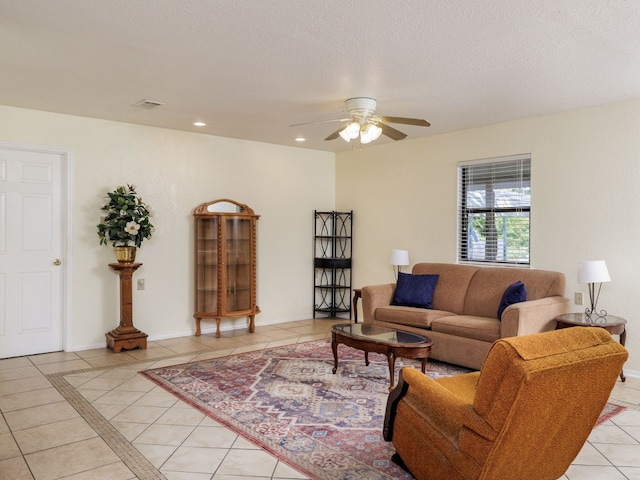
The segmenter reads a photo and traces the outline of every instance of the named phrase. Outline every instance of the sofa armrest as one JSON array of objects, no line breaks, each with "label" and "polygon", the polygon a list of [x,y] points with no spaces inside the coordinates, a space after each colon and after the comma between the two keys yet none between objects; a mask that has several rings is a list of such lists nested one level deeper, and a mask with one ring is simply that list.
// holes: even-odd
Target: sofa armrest
[{"label": "sofa armrest", "polygon": [[555,296],[513,304],[505,309],[502,316],[500,337],[502,338],[539,333],[556,329],[556,324],[555,317],[570,312],[570,300],[565,297]]},{"label": "sofa armrest", "polygon": [[395,282],[390,284],[386,284],[370,286],[366,286],[362,288],[361,292],[364,323],[373,323],[375,310],[379,307],[391,305],[396,286]]}]

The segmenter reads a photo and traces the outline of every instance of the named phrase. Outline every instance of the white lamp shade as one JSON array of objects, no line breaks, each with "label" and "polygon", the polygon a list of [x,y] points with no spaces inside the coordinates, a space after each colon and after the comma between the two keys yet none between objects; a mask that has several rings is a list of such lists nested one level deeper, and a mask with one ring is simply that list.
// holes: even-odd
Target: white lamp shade
[{"label": "white lamp shade", "polygon": [[339,134],[344,140],[348,142],[352,139],[354,139],[358,137],[360,133],[360,124],[357,122],[350,122],[344,129],[339,132]]},{"label": "white lamp shade", "polygon": [[360,135],[361,143],[366,144],[371,142],[375,140],[380,137],[382,130],[379,126],[369,123],[361,129]]},{"label": "white lamp shade", "polygon": [[390,264],[396,266],[404,266],[409,265],[409,257],[408,250],[396,249],[392,249],[390,257]]},{"label": "white lamp shade", "polygon": [[346,128],[339,132],[340,137],[347,142],[350,142],[351,139],[347,133]]},{"label": "white lamp shade", "polygon": [[611,281],[606,264],[604,260],[600,260],[596,261],[582,261],[578,263],[578,283],[598,283]]}]

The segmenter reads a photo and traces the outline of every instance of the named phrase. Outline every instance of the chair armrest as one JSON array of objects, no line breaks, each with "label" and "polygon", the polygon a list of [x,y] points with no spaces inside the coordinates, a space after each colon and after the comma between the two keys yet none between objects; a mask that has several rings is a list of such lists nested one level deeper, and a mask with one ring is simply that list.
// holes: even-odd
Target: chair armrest
[{"label": "chair armrest", "polygon": [[391,441],[393,434],[393,425],[398,404],[403,398],[427,406],[431,413],[460,426],[466,426],[474,430],[480,430],[481,435],[488,427],[485,421],[474,412],[473,405],[436,381],[423,374],[418,370],[408,367],[400,369],[398,386],[389,394],[383,427],[383,436],[386,441]]},{"label": "chair armrest", "polygon": [[555,317],[570,312],[570,302],[567,297],[554,296],[541,299],[517,303],[509,306],[503,313],[501,324],[501,338],[517,336],[544,332],[556,329],[556,324]]},{"label": "chair armrest", "polygon": [[386,284],[363,287],[361,291],[363,315],[363,323],[372,323],[374,319],[375,310],[379,307],[391,305],[396,286],[395,282],[390,284]]}]

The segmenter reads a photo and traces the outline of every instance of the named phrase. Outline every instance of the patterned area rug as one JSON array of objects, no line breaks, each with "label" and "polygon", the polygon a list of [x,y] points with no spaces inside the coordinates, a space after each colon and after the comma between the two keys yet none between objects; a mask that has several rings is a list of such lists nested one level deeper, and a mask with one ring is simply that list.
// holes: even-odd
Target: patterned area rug
[{"label": "patterned area rug", "polygon": [[[409,479],[414,478],[390,460],[395,451],[392,445],[382,439],[382,428],[389,385],[389,375],[386,356],[369,353],[370,365],[365,367],[363,352],[342,345],[338,345],[339,361],[337,373],[332,375],[333,359],[330,343],[326,341],[315,341],[144,371],[145,376],[212,418],[228,427],[312,479]],[[433,378],[466,373],[469,369],[429,360],[426,373]],[[409,365],[420,368],[416,361],[398,359],[396,369]],[[603,413],[602,421],[617,413],[621,407],[612,406]]]}]

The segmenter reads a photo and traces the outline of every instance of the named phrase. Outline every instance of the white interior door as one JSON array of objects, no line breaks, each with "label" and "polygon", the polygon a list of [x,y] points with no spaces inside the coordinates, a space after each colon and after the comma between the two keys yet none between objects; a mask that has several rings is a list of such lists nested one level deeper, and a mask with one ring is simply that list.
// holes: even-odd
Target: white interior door
[{"label": "white interior door", "polygon": [[62,232],[62,154],[16,150],[0,147],[0,358],[57,351],[62,350],[62,307],[63,303]]}]

